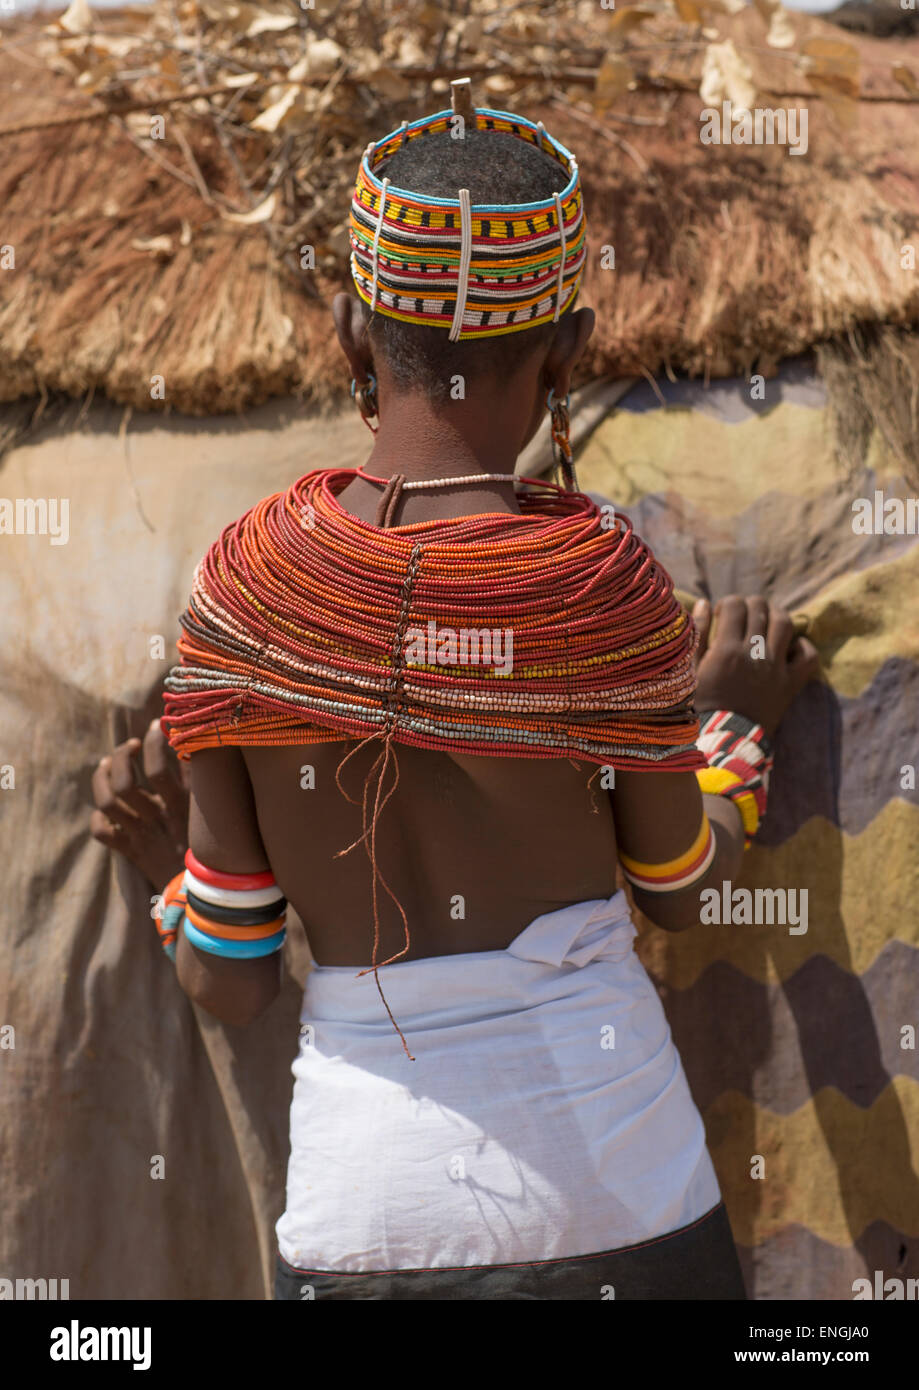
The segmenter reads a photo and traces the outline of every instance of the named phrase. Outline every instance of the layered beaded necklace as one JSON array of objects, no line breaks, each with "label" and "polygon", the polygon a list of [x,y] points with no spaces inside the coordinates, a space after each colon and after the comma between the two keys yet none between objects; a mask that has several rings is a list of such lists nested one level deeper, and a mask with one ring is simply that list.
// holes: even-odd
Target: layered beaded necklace
[{"label": "layered beaded necklace", "polygon": [[[611,523],[588,496],[536,479],[484,474],[410,482],[343,469],[314,471],[258,505],[225,530],[198,566],[179,644],[181,662],[167,678],[165,730],[180,756],[218,745],[289,745],[350,739],[382,743],[364,799],[364,842],[373,867],[375,976],[379,933],[377,884],[389,891],[375,863],[375,824],[399,777],[395,745],[491,756],[580,759],[617,768],[694,770],[705,764],[694,745],[699,726],[692,708],[695,628],[674,597],[671,580],[621,513]],[[518,481],[520,514],[494,512],[387,527],[401,490]],[[344,511],[336,495],[357,476],[384,484],[382,524],[373,526]]]},{"label": "layered beaded necklace", "polygon": [[[621,513],[610,528],[591,499],[536,479],[521,479],[520,513],[482,513],[382,529],[344,512],[336,496],[361,470],[317,470],[260,503],[225,531],[198,566],[178,648],[183,659],[167,680],[167,725],[176,748],[185,753],[222,743],[307,743],[370,735],[391,724],[394,741],[438,749],[522,756],[572,756],[621,767],[694,768],[697,724],[691,709],[693,627],[673,595],[671,581]],[[399,626],[427,627],[430,622],[446,632],[497,630],[513,632],[514,669],[500,673],[483,661],[408,662],[392,646]],[[390,708],[389,690],[395,676],[399,685],[398,716]]]}]

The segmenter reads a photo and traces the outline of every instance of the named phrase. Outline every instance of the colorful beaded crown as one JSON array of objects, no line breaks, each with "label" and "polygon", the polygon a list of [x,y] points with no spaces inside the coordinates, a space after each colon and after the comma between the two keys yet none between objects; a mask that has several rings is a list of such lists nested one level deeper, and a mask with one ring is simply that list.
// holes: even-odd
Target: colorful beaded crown
[{"label": "colorful beaded crown", "polygon": [[456,118],[450,108],[403,126],[365,149],[350,209],[351,272],[360,297],[375,311],[406,322],[448,328],[451,340],[498,335],[557,320],[573,302],[578,290],[586,256],[586,231],[577,159],[539,124],[507,112],[475,108],[475,128],[510,134],[535,145],[557,161],[564,176],[564,187],[552,197],[526,204],[470,204],[468,189],[459,189],[457,199],[430,197],[394,187],[373,172],[409,140],[453,129]]}]

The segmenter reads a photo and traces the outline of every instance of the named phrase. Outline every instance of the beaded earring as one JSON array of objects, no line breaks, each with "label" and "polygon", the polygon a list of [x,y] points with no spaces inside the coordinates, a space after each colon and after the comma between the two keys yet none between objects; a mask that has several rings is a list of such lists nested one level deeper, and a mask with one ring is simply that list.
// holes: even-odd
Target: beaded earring
[{"label": "beaded earring", "polygon": [[374,374],[368,373],[367,380],[359,388],[355,377],[351,380],[350,396],[356,402],[362,418],[372,433],[376,434],[377,428],[370,421],[378,415],[376,392],[377,388],[377,382]]},{"label": "beaded earring", "polygon": [[570,440],[570,416],[569,412],[570,394],[566,395],[564,401],[555,400],[554,388],[550,388],[545,402],[551,414],[551,432],[557,479],[560,473],[566,490],[579,491],[573,460],[573,455]]}]

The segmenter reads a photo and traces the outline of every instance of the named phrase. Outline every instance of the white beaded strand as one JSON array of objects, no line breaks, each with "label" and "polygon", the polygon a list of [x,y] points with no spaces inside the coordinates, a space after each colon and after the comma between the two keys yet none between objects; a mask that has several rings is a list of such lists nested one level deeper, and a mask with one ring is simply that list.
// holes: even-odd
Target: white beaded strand
[{"label": "white beaded strand", "polygon": [[558,272],[558,276],[556,296],[556,302],[553,322],[558,322],[560,315],[566,254],[566,238],[563,213],[560,195],[556,192],[554,196],[555,200],[560,238],[561,250]]},{"label": "white beaded strand", "polygon": [[459,189],[461,233],[461,248],[458,277],[456,306],[449,336],[451,342],[460,339],[468,289],[468,282],[472,245],[470,196],[468,188]]},{"label": "white beaded strand", "polygon": [[371,312],[375,310],[378,290],[378,266],[379,254],[378,249],[385,209],[387,192],[390,181],[388,177],[384,177],[382,181],[379,214],[374,236],[372,256],[372,289]]}]

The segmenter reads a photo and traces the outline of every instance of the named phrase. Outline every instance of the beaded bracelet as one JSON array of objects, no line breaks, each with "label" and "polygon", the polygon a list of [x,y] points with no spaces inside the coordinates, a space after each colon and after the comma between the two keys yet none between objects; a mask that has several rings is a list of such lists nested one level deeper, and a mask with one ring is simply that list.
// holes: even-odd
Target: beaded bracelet
[{"label": "beaded bracelet", "polygon": [[760,725],[742,715],[730,711],[716,710],[700,713],[700,731],[697,746],[710,765],[696,774],[701,792],[726,796],[732,800],[740,812],[745,834],[745,850],[749,847],[766,812],[770,774],[773,764],[773,750],[771,742]]},{"label": "beaded bracelet", "polygon": [[186,870],[173,878],[164,890],[162,916],[157,921],[157,930],[166,953],[175,962],[177,931],[182,927],[189,942],[200,950],[226,958],[251,959],[271,954],[282,947],[286,938],[286,902],[270,871],[253,874],[231,874],[207,868],[189,849],[185,856]]}]

